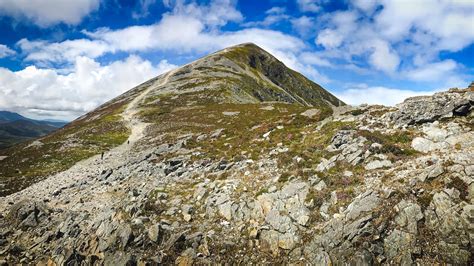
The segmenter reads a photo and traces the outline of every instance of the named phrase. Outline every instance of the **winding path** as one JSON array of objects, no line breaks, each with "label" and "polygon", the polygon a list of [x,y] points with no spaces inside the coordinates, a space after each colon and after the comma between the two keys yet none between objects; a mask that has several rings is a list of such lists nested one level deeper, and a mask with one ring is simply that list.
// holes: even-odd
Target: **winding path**
[{"label": "winding path", "polygon": [[[145,136],[145,130],[149,124],[142,121],[138,118],[139,105],[151,91],[165,85],[174,71],[170,71],[161,78],[158,84],[151,85],[129,103],[127,107],[122,114],[123,120],[130,129],[131,132],[127,141],[120,145],[106,152],[104,158],[99,154],[78,162],[70,168],[62,172],[50,176],[46,179],[32,185],[23,190],[7,196],[0,198],[0,213],[4,214],[9,207],[9,202],[17,202],[22,199],[27,199],[39,201],[46,199],[50,199],[49,205],[57,207],[65,207],[77,209],[87,209],[104,207],[109,204],[111,199],[109,193],[106,193],[109,188],[101,184],[97,178],[105,169],[115,169],[121,166],[126,165],[130,157],[130,151],[134,144]],[[87,187],[80,189],[78,185],[87,181]],[[85,203],[77,204],[77,202],[85,200]],[[61,193],[57,196],[52,196],[59,191]]]}]

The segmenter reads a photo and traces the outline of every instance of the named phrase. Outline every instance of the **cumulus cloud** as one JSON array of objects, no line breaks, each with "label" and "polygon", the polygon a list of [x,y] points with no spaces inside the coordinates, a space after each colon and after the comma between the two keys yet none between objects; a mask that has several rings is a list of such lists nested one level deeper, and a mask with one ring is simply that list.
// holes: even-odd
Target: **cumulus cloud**
[{"label": "cumulus cloud", "polygon": [[330,49],[339,47],[342,43],[344,39],[344,35],[343,35],[338,32],[334,30],[328,29],[323,29],[318,35],[316,39],[316,43]]},{"label": "cumulus cloud", "polygon": [[377,69],[389,73],[391,73],[398,69],[397,68],[400,62],[399,56],[391,48],[387,42],[379,40],[377,40],[372,43],[373,50],[374,49],[369,58],[369,62]]},{"label": "cumulus cloud", "polygon": [[374,22],[376,27],[380,30],[380,34],[393,41],[401,41],[410,37],[414,29],[428,33],[431,38],[436,41],[431,49],[453,51],[457,51],[465,47],[474,41],[474,29],[473,25],[474,9],[474,1],[431,0],[419,1],[404,1],[400,0],[394,1],[384,0],[380,2],[384,7],[376,16]]},{"label": "cumulus cloud", "polygon": [[457,67],[457,63],[453,60],[446,60],[439,62],[428,64],[423,66],[406,72],[406,74],[410,79],[421,81],[438,80],[442,78],[446,78],[446,73],[453,72]]},{"label": "cumulus cloud", "polygon": [[448,60],[439,61],[427,64],[404,71],[401,75],[406,78],[412,80],[420,82],[429,82],[443,85],[445,87],[465,87],[472,78],[472,76],[464,75],[462,70],[463,66],[451,59],[446,59]]},{"label": "cumulus cloud", "polygon": [[73,61],[76,56],[85,56],[93,58],[99,57],[107,53],[124,52],[170,51],[178,53],[209,52],[245,42],[253,42],[272,53],[280,55],[280,59],[292,67],[297,67],[294,61],[285,59],[301,51],[306,47],[303,41],[296,37],[277,31],[254,28],[226,32],[207,30],[206,25],[199,19],[179,14],[166,14],[158,23],[150,25],[128,27],[123,29],[113,30],[106,28],[99,29],[93,32],[83,31],[89,39],[68,40],[61,42],[53,42],[21,40],[17,45],[27,54],[26,59],[37,62],[49,62],[53,63],[69,61]]},{"label": "cumulus cloud", "polygon": [[8,47],[8,46],[1,44],[0,45],[0,58],[2,58],[14,55],[15,53],[16,55],[16,52]]},{"label": "cumulus cloud", "polygon": [[191,2],[183,0],[178,0],[173,2],[168,1],[168,6],[173,7],[172,14],[195,18],[200,20],[206,25],[212,28],[214,28],[226,25],[229,22],[239,22],[243,20],[243,16],[239,10],[237,10],[236,6],[237,0],[211,0],[208,5],[200,5],[195,2]]},{"label": "cumulus cloud", "polygon": [[44,117],[70,120],[94,108],[108,100],[151,78],[176,67],[165,60],[154,66],[148,61],[132,55],[125,59],[106,65],[102,65],[94,60],[86,57],[77,57],[72,72],[65,74],[60,70],[38,68],[34,66],[30,66],[18,71],[13,71],[0,67],[0,105],[2,109],[17,111],[25,115],[36,118]]},{"label": "cumulus cloud", "polygon": [[322,2],[321,0],[297,0],[297,3],[300,10],[304,12],[317,12],[321,10],[321,6]]},{"label": "cumulus cloud", "polygon": [[282,7],[272,7],[272,8],[268,10],[265,12],[266,16],[263,21],[253,21],[247,22],[242,24],[242,26],[247,27],[258,27],[256,26],[268,27],[290,19],[290,16],[286,14],[286,9]]},{"label": "cumulus cloud", "polygon": [[369,13],[373,12],[377,5],[377,0],[355,0],[351,2],[354,6],[368,13]]},{"label": "cumulus cloud", "polygon": [[18,20],[23,20],[25,18],[41,27],[45,27],[59,23],[72,24],[72,25],[77,24],[87,15],[91,12],[97,10],[99,7],[99,0],[76,0],[72,1],[66,0],[2,0],[0,3],[0,15],[10,16]]},{"label": "cumulus cloud", "polygon": [[[367,63],[370,68],[394,75],[418,81],[427,79],[427,74],[436,72],[442,76],[448,74],[458,74],[452,72],[453,62],[449,63],[438,64],[440,52],[444,51],[455,52],[461,50],[474,42],[474,29],[473,25],[474,11],[474,1],[435,0],[417,1],[391,0],[357,0],[351,2],[347,11],[337,11],[321,16],[319,21],[324,27],[319,30],[314,42],[324,47],[324,57],[343,59],[348,63],[364,68]],[[422,65],[429,65],[436,68],[431,71],[425,70]],[[458,75],[455,80],[461,80]]]},{"label": "cumulus cloud", "polygon": [[315,30],[314,27],[315,20],[311,17],[306,16],[302,16],[298,18],[294,18],[290,20],[292,27],[297,33],[304,37],[306,37],[314,33]]},{"label": "cumulus cloud", "polygon": [[322,58],[320,54],[312,52],[305,52],[300,55],[300,59],[305,63],[312,65],[322,66],[327,67],[332,67],[333,65],[326,59]]},{"label": "cumulus cloud", "polygon": [[[135,56],[105,65],[100,64],[100,58],[107,54],[121,52],[130,53],[169,52],[192,55],[209,52],[245,42],[254,42],[276,56],[290,67],[322,81],[329,81],[326,77],[306,63],[299,62],[298,54],[307,46],[299,38],[277,31],[261,29],[252,27],[234,31],[221,31],[220,28],[230,22],[241,22],[244,18],[236,8],[236,1],[228,0],[212,0],[205,5],[192,1],[178,1],[164,3],[170,8],[169,12],[163,14],[161,20],[151,25],[132,26],[120,29],[101,28],[91,31],[81,31],[85,36],[81,39],[74,39],[57,42],[45,40],[36,40],[22,39],[16,43],[26,62],[32,62],[37,66],[31,66],[19,71],[11,71],[7,69],[0,69],[0,108],[12,110],[21,110],[23,114],[33,116],[49,115],[58,118],[71,118],[90,110],[107,100],[122,93],[126,90],[174,66],[164,61],[155,66],[148,61]],[[274,8],[267,11],[268,16],[284,15],[285,9]],[[145,8],[151,1],[141,1]],[[43,26],[51,21],[41,21]]]},{"label": "cumulus cloud", "polygon": [[25,61],[33,61],[41,63],[55,62],[56,63],[72,62],[79,56],[84,56],[92,58],[96,58],[104,54],[111,51],[115,48],[109,46],[108,44],[102,41],[94,41],[86,39],[67,40],[62,42],[50,42],[39,40],[35,41],[31,41],[27,39],[23,39],[17,42],[18,47],[26,54]]},{"label": "cumulus cloud", "polygon": [[133,11],[132,13],[132,17],[136,19],[140,19],[141,18],[146,17],[150,14],[149,9],[151,5],[156,4],[154,3],[158,0],[139,0],[138,2],[139,8],[137,11]]},{"label": "cumulus cloud", "polygon": [[160,21],[154,24],[139,26],[132,26],[116,30],[112,30],[108,28],[100,28],[93,31],[82,31],[88,38],[69,40],[54,42],[39,40],[32,41],[25,39],[19,41],[18,45],[26,55],[25,60],[45,63],[72,62],[78,56],[86,56],[92,58],[97,58],[107,53],[158,50],[173,50],[182,53],[193,51],[209,51],[223,46],[219,44],[213,44],[213,38],[221,38],[223,34],[215,28],[224,25],[231,21],[242,21],[242,14],[235,7],[235,2],[230,0],[213,0],[207,5],[199,5],[194,2],[186,3],[180,0],[169,4],[173,11],[165,13]]},{"label": "cumulus cloud", "polygon": [[423,95],[431,95],[436,92],[442,90],[435,90],[421,91],[398,89],[394,88],[390,88],[379,86],[370,87],[365,84],[359,84],[340,92],[333,92],[337,97],[346,103],[353,105],[366,104],[380,104],[388,106],[393,106],[404,101],[406,98],[411,97]]}]

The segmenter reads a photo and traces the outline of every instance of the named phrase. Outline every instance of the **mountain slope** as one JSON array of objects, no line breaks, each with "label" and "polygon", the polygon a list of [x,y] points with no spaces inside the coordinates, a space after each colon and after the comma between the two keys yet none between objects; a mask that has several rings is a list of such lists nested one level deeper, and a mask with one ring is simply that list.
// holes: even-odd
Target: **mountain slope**
[{"label": "mountain slope", "polygon": [[7,122],[9,122],[19,120],[26,120],[28,119],[16,113],[7,111],[0,111],[0,123]]},{"label": "mountain slope", "polygon": [[5,111],[0,111],[0,149],[8,147],[18,143],[40,137],[52,132],[65,125],[64,121],[62,122],[42,121],[30,119],[22,116],[16,113]]},{"label": "mountain slope", "polygon": [[[430,96],[410,98],[395,107],[373,106],[333,106],[342,104],[314,86],[299,86],[298,79],[285,68],[275,72],[273,59],[229,60],[228,54],[247,47],[244,58],[252,58],[254,45],[244,45],[223,50],[142,84],[54,133],[34,142],[16,146],[0,164],[0,171],[18,168],[0,181],[0,190],[5,196],[0,199],[0,260],[10,264],[106,265],[193,265],[237,264],[250,265],[373,265],[472,265],[474,206],[474,91],[470,89],[455,89]],[[287,86],[287,80],[293,80],[292,86]]]},{"label": "mountain slope", "polygon": [[[11,193],[34,183],[48,175],[68,168],[78,161],[108,150],[124,142],[131,132],[130,125],[143,121],[152,124],[150,136],[160,135],[170,140],[175,139],[181,133],[202,130],[202,118],[208,113],[218,112],[219,108],[225,111],[227,105],[246,110],[250,117],[259,107],[258,102],[278,102],[295,110],[303,110],[311,107],[318,108],[318,114],[314,116],[314,120],[331,115],[333,107],[345,104],[316,84],[298,73],[293,71],[268,53],[254,44],[243,44],[220,51],[150,80],[72,122],[60,130],[37,141],[33,145],[26,143],[0,152],[6,159],[0,161],[0,175],[5,180],[12,180],[13,184],[6,181],[5,191],[0,194]],[[211,118],[205,130],[217,129],[219,119]],[[136,109],[132,115],[124,115],[128,104]],[[192,108],[205,108],[197,113]],[[228,130],[232,129],[237,124],[230,124]]]}]

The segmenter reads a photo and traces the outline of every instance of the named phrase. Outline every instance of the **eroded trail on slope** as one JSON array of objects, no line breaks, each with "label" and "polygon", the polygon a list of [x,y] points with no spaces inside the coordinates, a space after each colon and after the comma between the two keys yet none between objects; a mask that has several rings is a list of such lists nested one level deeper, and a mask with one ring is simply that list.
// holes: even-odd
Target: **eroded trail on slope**
[{"label": "eroded trail on slope", "polygon": [[[23,199],[27,199],[39,201],[49,200],[49,205],[55,207],[68,207],[79,210],[93,210],[99,208],[105,207],[113,202],[113,198],[118,198],[119,194],[106,193],[111,189],[108,185],[115,185],[100,183],[100,178],[109,174],[109,172],[124,166],[128,163],[131,157],[131,150],[135,143],[144,137],[148,124],[140,120],[138,116],[139,106],[151,90],[158,88],[164,85],[168,82],[168,78],[173,72],[172,70],[163,77],[161,82],[149,87],[131,101],[122,114],[123,120],[130,129],[130,134],[127,141],[105,153],[103,158],[99,154],[79,162],[67,170],[51,176],[23,190],[5,197],[0,202],[0,213],[5,213],[11,203],[17,202]],[[75,204],[80,201],[82,204]]]}]

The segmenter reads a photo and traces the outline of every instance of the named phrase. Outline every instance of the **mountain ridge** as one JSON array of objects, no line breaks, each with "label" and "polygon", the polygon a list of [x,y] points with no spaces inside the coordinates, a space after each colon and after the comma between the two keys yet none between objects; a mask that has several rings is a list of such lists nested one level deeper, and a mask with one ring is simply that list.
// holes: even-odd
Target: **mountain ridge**
[{"label": "mountain ridge", "polygon": [[36,120],[25,117],[17,113],[6,111],[0,111],[0,149],[9,147],[9,146],[26,141],[40,137],[52,132],[60,128],[66,124],[65,122],[56,121]]},{"label": "mountain ridge", "polygon": [[[151,79],[100,106],[94,110],[76,119],[57,132],[39,139],[37,143],[45,144],[36,152],[29,155],[26,143],[22,149],[13,148],[2,152],[8,158],[1,162],[6,166],[0,170],[0,174],[12,178],[20,177],[25,179],[25,185],[41,179],[47,174],[67,169],[74,163],[98,153],[104,152],[123,143],[133,132],[130,126],[143,120],[143,126],[150,123],[161,114],[170,114],[171,109],[186,108],[183,101],[170,99],[173,103],[169,105],[154,105],[154,100],[171,95],[188,99],[190,105],[194,105],[194,100],[199,99],[199,106],[217,106],[224,104],[256,104],[264,102],[278,102],[298,105],[302,108],[317,107],[320,116],[329,116],[332,112],[332,107],[345,104],[318,85],[289,69],[281,62],[259,47],[254,44],[243,44],[221,50]],[[143,97],[143,101],[138,102],[140,111],[125,119],[123,114],[129,104],[139,97]],[[59,153],[63,149],[68,150],[71,145],[75,148],[69,153]],[[51,158],[47,165],[42,161],[44,156]],[[23,163],[18,165],[17,158],[22,158]],[[17,190],[16,186],[11,186],[12,191]],[[85,134],[79,134],[83,131],[89,132]],[[304,97],[307,102],[300,100]]]}]

